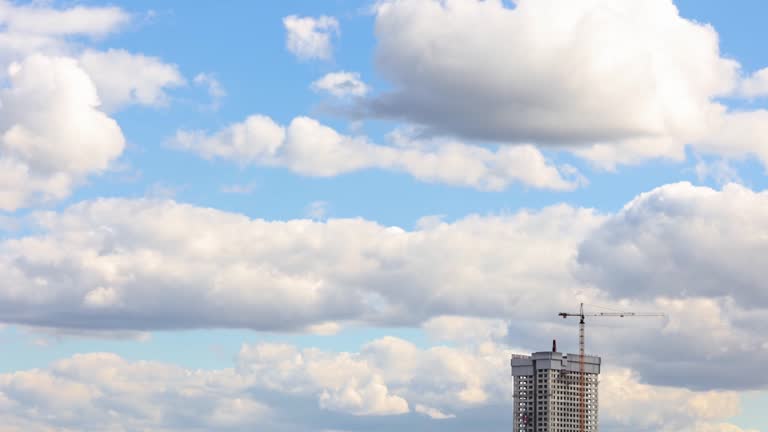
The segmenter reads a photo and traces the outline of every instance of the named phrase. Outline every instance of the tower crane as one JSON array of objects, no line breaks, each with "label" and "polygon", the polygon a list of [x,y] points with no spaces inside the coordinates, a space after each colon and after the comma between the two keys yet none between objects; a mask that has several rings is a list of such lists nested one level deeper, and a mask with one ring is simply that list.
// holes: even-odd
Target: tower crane
[{"label": "tower crane", "polygon": [[558,315],[565,319],[569,317],[580,317],[579,328],[579,388],[579,431],[584,432],[586,424],[586,404],[585,389],[586,385],[585,368],[585,317],[664,317],[665,315],[661,313],[614,312],[584,313],[584,304],[581,302],[579,313],[573,313],[561,312]]}]

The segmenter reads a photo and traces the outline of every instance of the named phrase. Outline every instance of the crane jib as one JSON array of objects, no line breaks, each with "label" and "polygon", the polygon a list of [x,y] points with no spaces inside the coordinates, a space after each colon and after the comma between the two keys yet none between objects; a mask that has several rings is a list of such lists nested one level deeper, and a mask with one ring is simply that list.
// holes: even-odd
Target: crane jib
[{"label": "crane jib", "polygon": [[562,312],[557,314],[563,318],[572,317],[580,317],[579,328],[579,352],[580,356],[579,363],[579,382],[580,386],[579,391],[579,428],[580,432],[586,431],[586,421],[585,370],[584,366],[585,348],[585,317],[664,317],[667,315],[660,313],[615,312],[584,313],[584,303],[580,303],[580,313],[570,313]]}]

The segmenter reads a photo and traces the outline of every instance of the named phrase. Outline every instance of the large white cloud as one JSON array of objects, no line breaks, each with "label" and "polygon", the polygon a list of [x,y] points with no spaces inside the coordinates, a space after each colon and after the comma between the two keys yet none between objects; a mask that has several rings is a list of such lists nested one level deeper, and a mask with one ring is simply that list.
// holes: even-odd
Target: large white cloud
[{"label": "large white cloud", "polygon": [[[590,211],[560,206],[537,212],[494,217],[471,217],[449,224],[434,224],[411,232],[358,219],[332,220],[325,223],[302,220],[268,222],[239,215],[165,201],[112,199],[77,204],[60,214],[46,213],[38,215],[40,234],[6,241],[0,245],[0,273],[7,282],[0,290],[2,321],[45,326],[93,329],[150,329],[204,327],[238,327],[287,330],[334,321],[417,323],[436,314],[448,313],[505,316],[545,292],[566,300],[576,289],[568,272],[579,239],[601,219]],[[477,291],[477,286],[494,288]]]},{"label": "large white cloud", "polygon": [[72,59],[36,55],[10,66],[9,86],[0,91],[0,176],[0,210],[14,210],[32,203],[63,198],[69,194],[73,186],[82,181],[87,175],[104,171],[123,151],[124,139],[118,124],[98,109],[100,101],[96,89],[88,75]]},{"label": "large white cloud", "polygon": [[101,7],[76,6],[64,8],[55,7],[47,2],[34,2],[26,4],[4,0],[0,2],[0,22],[2,26],[0,33],[0,76],[7,77],[6,67],[13,62],[20,62],[33,55],[44,55],[62,57],[76,57],[78,52],[82,50],[82,45],[90,40],[104,37],[125,27],[131,20],[131,15],[122,9],[114,6]]},{"label": "large white cloud", "polygon": [[580,277],[601,286],[609,287],[615,295],[647,298],[666,297],[675,299],[693,297],[728,297],[744,307],[768,308],[768,293],[762,284],[766,277],[763,258],[768,252],[768,192],[756,192],[736,184],[727,185],[720,191],[684,183],[670,185],[639,195],[595,232],[581,245],[579,251]]},{"label": "large white cloud", "polygon": [[[719,134],[719,124],[731,122],[725,106],[715,100],[719,96],[741,93],[739,63],[720,55],[717,33],[712,27],[682,18],[671,0],[653,0],[638,2],[631,0],[520,0],[512,6],[500,0],[384,0],[376,7],[377,63],[380,71],[394,83],[394,89],[367,102],[371,114],[399,118],[427,126],[435,131],[504,142],[533,142],[544,145],[578,146],[580,155],[606,167],[656,157],[683,158],[685,145],[706,141],[711,134]],[[721,145],[727,149],[733,147],[740,155],[766,151],[754,143],[759,123],[750,122],[748,143],[727,141]],[[752,95],[761,93],[760,75],[756,75],[742,90]]]},{"label": "large white cloud", "polygon": [[21,33],[56,36],[75,35],[103,36],[116,30],[129,21],[130,17],[124,10],[114,6],[102,7],[91,7],[77,6],[65,9],[55,9],[43,4],[19,5],[14,2],[4,0],[0,4],[0,19],[8,30],[15,33]]},{"label": "large white cloud", "polygon": [[62,199],[90,176],[105,172],[123,152],[125,141],[117,122],[105,114],[130,104],[161,105],[167,101],[166,89],[184,84],[184,80],[176,66],[168,64],[157,58],[115,49],[102,52],[86,48],[93,38],[103,37],[118,30],[130,21],[131,15],[118,7],[57,7],[42,1],[24,5],[0,0],[0,77],[4,81],[0,93],[0,210],[9,211]]},{"label": "large white cloud", "polygon": [[[3,0],[0,4],[0,21],[3,25],[0,35],[0,65],[5,65],[14,61],[22,61],[32,55],[43,55],[78,58],[81,66],[90,76],[98,90],[101,110],[112,111],[128,104],[163,105],[167,99],[164,89],[183,85],[185,81],[175,65],[167,64],[158,58],[133,53],[120,49],[111,49],[102,52],[87,48],[89,39],[100,38],[119,30],[131,20],[131,15],[117,7],[91,7],[77,6],[65,8],[58,8],[44,2],[23,5]],[[5,76],[4,70],[0,76]]]},{"label": "large white cloud", "polygon": [[[766,237],[768,230],[768,193],[756,192],[735,184],[726,186],[720,191],[680,182],[639,195],[580,244],[576,274],[583,282],[600,286],[614,298],[643,299],[652,306],[669,312],[670,321],[663,332],[633,334],[625,338],[604,334],[605,344],[617,352],[658,348],[653,355],[628,360],[646,372],[646,378],[655,382],[678,384],[684,381],[689,385],[747,387],[768,385],[764,375],[758,372],[768,357],[768,342],[760,329],[768,325],[768,297],[763,283],[767,276],[763,258],[768,252]],[[735,362],[741,365],[738,370],[730,371],[720,366]],[[653,361],[668,363],[666,368],[652,368]]]},{"label": "large white cloud", "polygon": [[[237,356],[235,369],[193,370],[163,363],[143,361],[133,362],[109,353],[82,354],[58,361],[47,368],[0,374],[0,419],[5,430],[43,431],[47,430],[108,431],[143,430],[147,431],[250,430],[299,431],[334,430],[359,431],[390,429],[396,425],[402,430],[459,431],[475,428],[481,418],[486,432],[508,431],[511,402],[508,349],[483,339],[469,345],[421,348],[401,339],[386,337],[369,342],[357,352],[341,353],[276,344],[245,344]],[[700,392],[641,384],[632,370],[613,368],[604,372],[601,384],[601,429],[609,431],[654,431],[675,432],[742,431],[727,421],[739,412],[740,399],[734,392]]]},{"label": "large white cloud", "polygon": [[72,51],[67,39],[74,36],[102,37],[118,30],[127,24],[131,18],[128,13],[117,7],[93,7],[77,6],[64,9],[36,2],[22,6],[16,2],[1,0],[0,5],[0,21],[3,25],[3,29],[0,33],[0,61],[16,60],[20,56],[24,56],[37,52],[43,52],[53,54],[64,54]]},{"label": "large white cloud", "polygon": [[79,59],[82,66],[92,78],[98,90],[101,101],[101,107],[109,112],[128,104],[135,104],[157,106],[167,104],[168,97],[164,89],[184,85],[185,81],[175,65],[166,64],[159,58],[130,53],[124,50],[111,49],[103,52],[88,50],[83,53]]},{"label": "large white cloud", "polygon": [[78,58],[81,66],[90,76],[97,88],[100,102],[99,107],[107,111],[113,111],[128,104],[163,105],[167,98],[164,89],[182,85],[185,81],[175,65],[164,63],[161,59],[132,53],[119,49],[110,49],[104,52],[85,48],[88,44],[72,38],[83,36],[93,38],[102,37],[119,30],[129,22],[132,16],[118,7],[82,7],[57,8],[46,4],[19,5],[2,0],[0,4],[0,22],[5,25],[0,34],[0,64],[23,60],[29,56],[38,54]]},{"label": "large white cloud", "polygon": [[585,181],[571,166],[557,166],[549,162],[540,151],[530,145],[507,146],[494,149],[465,144],[455,140],[415,140],[400,133],[393,134],[395,145],[378,145],[361,136],[345,136],[309,117],[296,117],[286,128],[261,115],[252,115],[242,122],[233,124],[214,134],[203,131],[179,131],[170,142],[175,147],[195,152],[206,158],[221,158],[248,164],[284,166],[299,174],[314,176],[332,176],[359,170],[375,168],[405,172],[423,181],[471,187],[483,190],[502,190],[512,183],[519,183],[539,188],[559,190],[573,190]]}]

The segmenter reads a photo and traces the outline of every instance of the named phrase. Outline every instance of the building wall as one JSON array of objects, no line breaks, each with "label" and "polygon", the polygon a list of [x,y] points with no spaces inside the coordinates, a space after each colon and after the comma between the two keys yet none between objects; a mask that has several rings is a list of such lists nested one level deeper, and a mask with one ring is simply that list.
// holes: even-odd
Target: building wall
[{"label": "building wall", "polygon": [[[574,354],[565,355],[555,352],[534,353],[530,356],[513,356],[511,363],[514,380],[514,405],[513,410],[514,418],[513,431],[518,432],[579,432],[580,419],[579,394],[581,386],[578,355]],[[586,411],[585,431],[598,432],[598,390],[600,366],[601,361],[599,357],[585,356],[585,373],[584,380]]]}]

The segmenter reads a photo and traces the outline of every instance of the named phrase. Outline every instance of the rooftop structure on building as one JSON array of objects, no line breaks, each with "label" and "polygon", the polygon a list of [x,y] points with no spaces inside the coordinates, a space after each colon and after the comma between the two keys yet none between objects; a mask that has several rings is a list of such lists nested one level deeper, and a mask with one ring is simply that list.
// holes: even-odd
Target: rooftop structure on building
[{"label": "rooftop structure on building", "polygon": [[[530,355],[513,355],[511,361],[512,375],[514,379],[514,413],[513,432],[598,432],[598,388],[601,359],[595,356],[583,356],[583,378],[580,371],[580,354],[565,354],[556,351],[556,347],[553,342],[553,351],[537,352]],[[583,408],[581,398],[583,388]]]}]

